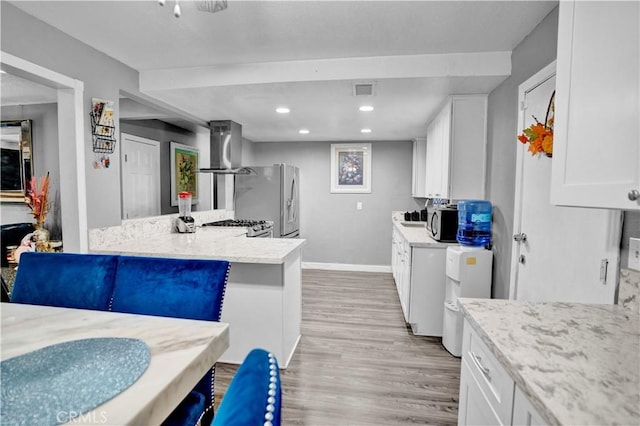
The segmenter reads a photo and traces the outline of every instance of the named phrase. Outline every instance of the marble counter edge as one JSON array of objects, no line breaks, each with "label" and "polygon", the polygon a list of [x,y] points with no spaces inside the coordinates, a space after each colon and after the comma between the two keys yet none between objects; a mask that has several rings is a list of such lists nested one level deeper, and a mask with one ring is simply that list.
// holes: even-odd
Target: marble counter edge
[{"label": "marble counter edge", "polygon": [[483,342],[504,368],[515,383],[523,392],[532,404],[550,425],[560,425],[561,423],[558,418],[554,415],[542,401],[528,384],[517,369],[515,369],[510,359],[506,356],[489,336],[480,324],[478,324],[473,315],[467,308],[464,303],[467,301],[492,300],[490,299],[458,298],[458,304],[461,309],[465,318],[469,320],[469,324],[480,337]]},{"label": "marble counter edge", "polygon": [[[306,243],[306,239],[289,239],[297,243],[288,249],[287,253],[281,256],[244,256],[219,254],[213,255],[207,255],[200,253],[175,253],[161,252],[146,250],[124,250],[120,245],[111,246],[107,245],[103,247],[95,248],[90,249],[89,253],[102,254],[110,254],[136,256],[161,257],[166,258],[197,259],[224,260],[234,263],[261,264],[284,264],[288,258],[303,247]],[[231,238],[247,238],[245,237],[228,237]]]}]

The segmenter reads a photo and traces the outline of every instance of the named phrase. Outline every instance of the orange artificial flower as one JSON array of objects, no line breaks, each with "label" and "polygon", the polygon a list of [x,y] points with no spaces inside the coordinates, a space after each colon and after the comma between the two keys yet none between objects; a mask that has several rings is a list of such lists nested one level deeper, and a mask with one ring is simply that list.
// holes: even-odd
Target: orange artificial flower
[{"label": "orange artificial flower", "polygon": [[553,135],[554,134],[550,133],[546,135],[542,141],[542,149],[545,153],[550,154],[552,153],[553,149]]},{"label": "orange artificial flower", "polygon": [[549,102],[544,124],[539,122],[535,116],[534,117],[535,123],[524,129],[522,134],[518,135],[518,140],[524,144],[529,143],[528,151],[533,155],[540,153],[544,153],[551,157],[553,150],[553,130],[555,114],[555,105],[554,103],[555,91],[554,91]]}]

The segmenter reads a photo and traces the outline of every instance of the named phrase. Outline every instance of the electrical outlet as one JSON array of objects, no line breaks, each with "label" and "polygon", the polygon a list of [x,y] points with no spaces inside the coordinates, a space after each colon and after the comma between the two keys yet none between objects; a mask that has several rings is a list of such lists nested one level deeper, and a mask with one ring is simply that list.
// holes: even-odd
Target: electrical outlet
[{"label": "electrical outlet", "polygon": [[629,243],[629,247],[628,268],[633,269],[640,272],[640,238],[630,238]]},{"label": "electrical outlet", "polygon": [[357,210],[362,210],[363,206],[362,202],[357,202],[356,207]]}]

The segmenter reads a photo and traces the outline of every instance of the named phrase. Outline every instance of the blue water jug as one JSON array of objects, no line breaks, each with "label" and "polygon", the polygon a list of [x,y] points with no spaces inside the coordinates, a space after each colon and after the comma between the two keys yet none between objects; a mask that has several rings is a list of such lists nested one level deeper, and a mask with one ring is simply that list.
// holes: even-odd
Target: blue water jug
[{"label": "blue water jug", "polygon": [[467,246],[486,246],[490,243],[491,237],[491,228],[492,206],[490,202],[485,200],[462,200],[458,202],[458,222],[457,241],[461,244]]}]

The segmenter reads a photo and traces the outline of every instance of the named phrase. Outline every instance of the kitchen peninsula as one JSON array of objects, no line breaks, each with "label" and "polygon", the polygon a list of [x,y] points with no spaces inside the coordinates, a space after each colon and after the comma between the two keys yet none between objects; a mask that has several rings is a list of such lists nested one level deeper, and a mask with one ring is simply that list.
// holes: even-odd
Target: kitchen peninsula
[{"label": "kitchen peninsula", "polygon": [[[282,369],[287,367],[300,338],[301,310],[301,247],[305,244],[305,239],[247,238],[245,228],[229,228],[199,227],[195,233],[178,234],[171,231],[176,214],[148,218],[124,220],[120,226],[89,230],[89,252],[176,258],[221,259],[232,263],[224,300],[221,320],[230,324],[230,347],[220,358],[220,362],[240,364],[250,349],[261,347],[275,354]],[[197,225],[211,221],[232,218],[233,212],[221,210],[192,213]]]},{"label": "kitchen peninsula", "polygon": [[637,312],[619,305],[566,303],[535,303],[505,300],[460,298],[459,303],[465,315],[459,418],[462,424],[489,424],[493,423],[514,424],[593,425],[610,424],[627,425],[640,424],[640,317]]}]

